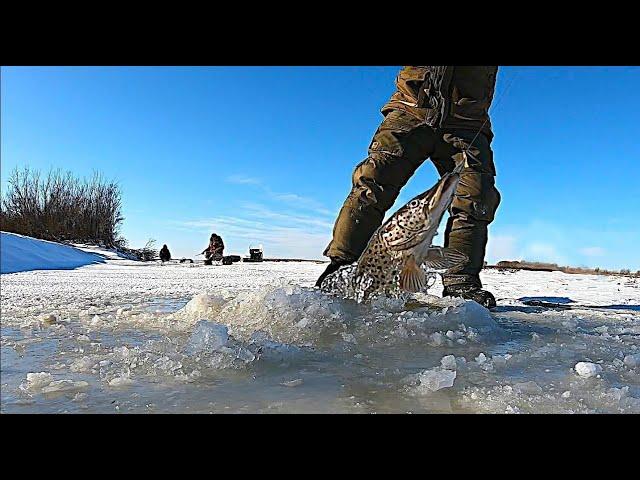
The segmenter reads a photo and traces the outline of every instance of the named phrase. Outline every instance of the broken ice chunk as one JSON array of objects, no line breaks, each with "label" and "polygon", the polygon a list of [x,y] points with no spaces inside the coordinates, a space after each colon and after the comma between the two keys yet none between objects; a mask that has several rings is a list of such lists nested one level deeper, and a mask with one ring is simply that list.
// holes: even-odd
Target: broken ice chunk
[{"label": "broken ice chunk", "polygon": [[57,381],[53,381],[47,386],[42,388],[42,394],[61,392],[75,392],[79,390],[83,390],[89,386],[88,382],[84,381],[61,380]]},{"label": "broken ice chunk", "polygon": [[122,376],[120,377],[116,377],[110,380],[108,384],[109,386],[114,387],[122,387],[127,386],[132,384],[134,382],[127,376]]},{"label": "broken ice chunk", "polygon": [[26,380],[21,383],[19,387],[22,390],[28,392],[34,392],[39,390],[49,385],[53,380],[52,375],[46,372],[41,372],[37,373],[27,373]]},{"label": "broken ice chunk", "polygon": [[205,294],[200,294],[195,296],[183,307],[182,311],[189,315],[209,316],[215,314],[226,302],[222,296]]},{"label": "broken ice chunk", "polygon": [[630,368],[634,368],[640,365],[640,354],[635,354],[631,355],[627,355],[625,356],[623,361],[625,365],[626,365]]},{"label": "broken ice chunk", "polygon": [[306,317],[305,317],[300,320],[300,321],[296,323],[296,326],[299,328],[303,328],[307,327],[310,322],[310,320]]},{"label": "broken ice chunk", "polygon": [[346,342],[355,344],[357,343],[356,339],[354,335],[349,333],[341,333],[342,339]]},{"label": "broken ice chunk", "polygon": [[214,351],[218,350],[226,344],[229,338],[228,330],[227,326],[205,320],[201,320],[197,324],[187,344],[187,350],[190,355],[204,351]]},{"label": "broken ice chunk", "polygon": [[597,364],[589,362],[579,362],[575,365],[574,369],[578,375],[584,378],[590,378],[595,376],[602,371],[602,367]]},{"label": "broken ice chunk", "polygon": [[441,362],[442,369],[443,368],[449,370],[456,370],[457,366],[456,360],[454,355],[449,355],[442,357]]},{"label": "broken ice chunk", "polygon": [[446,388],[452,387],[454,383],[457,374],[456,371],[450,370],[441,370],[436,368],[431,370],[427,370],[418,375],[418,379],[420,383],[420,387],[432,391],[437,391]]},{"label": "broken ice chunk", "polygon": [[481,352],[475,359],[475,360],[478,364],[482,364],[487,361],[487,358],[485,354]]}]

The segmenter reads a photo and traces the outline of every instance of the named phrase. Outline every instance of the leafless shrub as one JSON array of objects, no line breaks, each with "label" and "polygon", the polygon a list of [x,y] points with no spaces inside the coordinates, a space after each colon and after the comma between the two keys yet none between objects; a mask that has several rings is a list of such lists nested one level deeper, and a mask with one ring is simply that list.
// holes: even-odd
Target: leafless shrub
[{"label": "leafless shrub", "polygon": [[149,239],[143,248],[137,249],[128,248],[125,242],[115,248],[121,254],[129,258],[144,261],[151,261],[156,260],[160,257],[158,251],[155,247],[156,239]]},{"label": "leafless shrub", "polygon": [[16,168],[9,177],[7,190],[2,195],[0,215],[0,228],[5,231],[12,232],[37,238],[62,242],[80,242],[115,247],[123,244],[124,240],[119,235],[119,229],[124,219],[121,214],[121,192],[116,182],[107,180],[96,171],[90,179],[79,179],[70,172],[52,170],[44,177],[39,171],[26,168],[20,170]]}]

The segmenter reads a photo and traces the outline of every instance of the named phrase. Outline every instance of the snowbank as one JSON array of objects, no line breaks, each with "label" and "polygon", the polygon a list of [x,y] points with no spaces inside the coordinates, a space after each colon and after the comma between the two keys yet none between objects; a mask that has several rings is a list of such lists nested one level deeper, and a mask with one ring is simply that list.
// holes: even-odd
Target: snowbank
[{"label": "snowbank", "polygon": [[104,257],[93,253],[88,253],[70,246],[6,232],[0,232],[0,274],[34,270],[50,270],[71,269],[86,265],[105,262]]}]

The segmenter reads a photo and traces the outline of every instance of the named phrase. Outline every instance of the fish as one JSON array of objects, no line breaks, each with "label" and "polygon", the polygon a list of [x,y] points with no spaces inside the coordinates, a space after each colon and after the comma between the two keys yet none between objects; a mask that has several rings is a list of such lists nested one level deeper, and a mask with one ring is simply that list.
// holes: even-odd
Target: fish
[{"label": "fish", "polygon": [[450,207],[460,180],[460,174],[466,159],[452,171],[442,176],[433,187],[412,199],[397,211],[375,231],[356,264],[346,266],[327,276],[320,287],[321,291],[353,299],[360,303],[368,301],[373,295],[382,294],[396,297],[403,292],[413,293],[422,291],[427,285],[429,271],[451,271],[468,261],[468,256],[454,249],[432,246],[432,240],[436,235],[444,214]]}]

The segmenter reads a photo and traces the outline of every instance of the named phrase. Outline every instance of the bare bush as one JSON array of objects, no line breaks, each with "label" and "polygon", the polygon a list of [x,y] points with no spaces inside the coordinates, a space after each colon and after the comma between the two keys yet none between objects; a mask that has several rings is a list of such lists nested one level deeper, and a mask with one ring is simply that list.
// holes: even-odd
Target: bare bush
[{"label": "bare bush", "polygon": [[90,179],[79,179],[70,172],[51,170],[45,177],[38,171],[27,168],[20,170],[16,168],[9,177],[7,190],[3,193],[0,214],[0,226],[2,230],[42,239],[63,242],[79,242],[103,245],[107,247],[123,246],[126,242],[119,235],[119,229],[124,219],[121,214],[121,192],[116,182],[107,180],[97,171]]},{"label": "bare bush", "polygon": [[140,260],[146,261],[150,261],[158,259],[159,255],[158,251],[155,247],[156,239],[149,239],[143,248],[137,251]]},{"label": "bare bush", "polygon": [[156,260],[160,257],[158,251],[155,247],[156,239],[149,239],[143,248],[138,249],[128,248],[126,241],[116,247],[116,251],[121,254],[122,254],[128,258],[137,260],[146,261],[151,261]]}]

